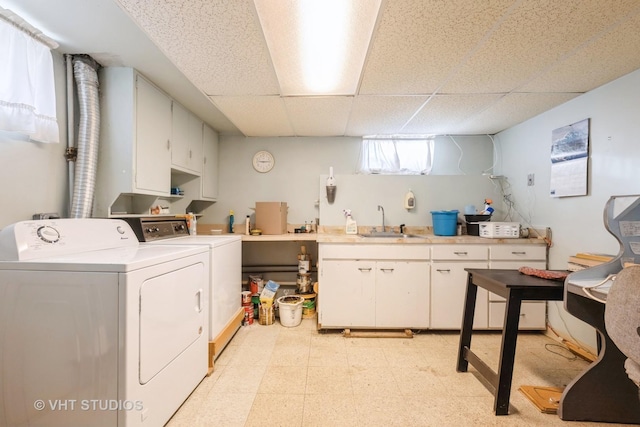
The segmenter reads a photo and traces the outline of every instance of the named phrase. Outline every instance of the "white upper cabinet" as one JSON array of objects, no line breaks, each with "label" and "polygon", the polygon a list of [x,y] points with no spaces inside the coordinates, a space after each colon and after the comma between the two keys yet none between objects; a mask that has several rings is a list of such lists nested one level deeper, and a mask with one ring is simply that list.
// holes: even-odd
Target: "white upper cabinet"
[{"label": "white upper cabinet", "polygon": [[100,88],[100,137],[95,199],[93,215],[98,216],[127,213],[144,213],[144,207],[138,205],[131,195],[145,195],[143,204],[153,202],[153,197],[169,195],[171,183],[171,99],[165,94],[131,68],[121,67],[106,67],[99,70]]},{"label": "white upper cabinet", "polygon": [[171,184],[170,166],[171,158],[171,139],[172,135],[171,118],[171,99],[141,76],[136,75],[136,121],[135,126],[136,130],[135,149],[135,176],[133,191],[138,190],[156,192],[163,194],[169,193]]},{"label": "white upper cabinet", "polygon": [[[150,207],[157,203],[156,198],[166,198],[172,206],[172,212],[181,213],[192,200],[215,201],[218,189],[217,176],[218,135],[193,114],[175,101],[132,68],[124,67],[106,67],[99,70],[101,123],[98,167],[93,215],[105,217],[127,214],[148,214]],[[171,187],[179,187],[184,190],[184,197],[170,196]]]},{"label": "white upper cabinet", "polygon": [[215,200],[218,196],[218,148],[219,142],[217,133],[207,125],[203,125],[203,161],[202,184],[202,199],[207,200]]},{"label": "white upper cabinet", "polygon": [[199,176],[202,172],[203,166],[203,122],[177,102],[173,101],[172,122],[172,137],[171,164],[174,169]]}]

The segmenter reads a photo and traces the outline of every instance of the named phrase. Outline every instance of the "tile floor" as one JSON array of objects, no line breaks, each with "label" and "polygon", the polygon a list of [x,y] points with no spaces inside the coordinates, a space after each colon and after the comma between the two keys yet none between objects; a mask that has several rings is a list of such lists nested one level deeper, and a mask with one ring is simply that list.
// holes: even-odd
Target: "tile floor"
[{"label": "tile floor", "polygon": [[[454,332],[426,332],[417,334],[412,338],[343,338],[341,331],[318,333],[315,319],[303,319],[301,325],[290,329],[277,324],[266,326],[256,324],[242,327],[216,361],[213,375],[206,377],[168,423],[168,427],[193,426],[267,426],[271,427],[308,426],[354,427],[361,426],[532,426],[537,425],[598,426],[594,423],[563,422],[556,415],[542,414],[518,389],[519,385],[564,386],[589,364],[576,357],[542,333],[522,333],[518,340],[511,398],[510,415],[497,417],[492,414],[493,397],[476,376],[477,372],[470,366],[468,373],[456,373],[458,334]],[[500,333],[484,332],[472,336],[472,347],[493,369],[497,368]]]}]

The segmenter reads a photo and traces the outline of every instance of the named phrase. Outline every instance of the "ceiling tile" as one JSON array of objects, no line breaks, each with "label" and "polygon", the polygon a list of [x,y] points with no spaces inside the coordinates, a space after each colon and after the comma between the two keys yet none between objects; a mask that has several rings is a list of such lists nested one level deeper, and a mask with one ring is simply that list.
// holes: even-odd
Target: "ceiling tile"
[{"label": "ceiling tile", "polygon": [[362,95],[355,98],[353,102],[353,106],[347,128],[347,135],[357,136],[379,134],[395,134],[400,132],[403,126],[413,115],[428,98],[428,96],[366,96]]},{"label": "ceiling tile", "polygon": [[159,0],[117,0],[124,8],[186,76],[207,95],[270,95],[279,94],[279,87],[262,32],[251,0],[192,0],[188,2]]},{"label": "ceiling tile", "polygon": [[600,0],[537,0],[521,2],[518,8],[513,10],[490,37],[474,54],[442,89],[442,93],[507,93],[514,90],[575,50],[591,38],[624,17],[638,7],[638,2],[633,0],[604,2]]},{"label": "ceiling tile", "polygon": [[233,123],[246,136],[294,136],[293,130],[289,122],[286,109],[282,100],[279,96],[264,96],[260,97],[250,96],[216,96],[211,98],[214,103]]},{"label": "ceiling tile", "polygon": [[294,134],[298,136],[340,136],[344,135],[349,114],[354,97],[344,97],[287,97],[283,98],[286,109],[289,115]]},{"label": "ceiling tile", "polygon": [[460,124],[469,118],[496,102],[502,96],[495,94],[473,94],[469,95],[441,95],[433,96],[429,101],[411,121],[404,127],[403,132],[408,133],[455,134],[462,133],[457,130]]},{"label": "ceiling tile", "polygon": [[512,93],[501,98],[484,110],[457,125],[460,134],[493,134],[515,125],[579,96],[579,94],[573,93]]},{"label": "ceiling tile", "polygon": [[617,28],[589,44],[564,61],[522,87],[518,90],[524,92],[586,92],[640,68],[640,57],[637,53],[640,48],[640,13],[638,11],[632,15]]},{"label": "ceiling tile", "polygon": [[376,31],[365,67],[359,94],[430,94],[437,90],[449,75],[515,1],[516,0],[488,0],[480,1],[458,0],[395,0],[384,2],[380,22]]}]

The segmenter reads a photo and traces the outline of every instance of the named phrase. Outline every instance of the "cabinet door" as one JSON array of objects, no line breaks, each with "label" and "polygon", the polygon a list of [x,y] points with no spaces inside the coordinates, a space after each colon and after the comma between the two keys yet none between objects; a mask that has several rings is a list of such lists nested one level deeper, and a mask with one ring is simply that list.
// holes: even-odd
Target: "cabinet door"
[{"label": "cabinet door", "polygon": [[203,160],[202,183],[202,197],[206,199],[216,199],[218,195],[218,134],[205,124],[203,130]]},{"label": "cabinet door", "polygon": [[203,123],[183,106],[174,101],[172,104],[172,137],[171,160],[172,165],[179,170],[193,173],[197,175],[201,174],[202,170],[202,138],[203,140],[202,129]]},{"label": "cabinet door", "polygon": [[375,319],[376,327],[381,328],[416,328],[425,329],[429,327],[429,263],[425,261],[406,261],[382,262],[378,261],[376,265]]},{"label": "cabinet door", "polygon": [[170,166],[171,162],[171,99],[140,76],[136,78],[136,132],[135,189],[169,194],[171,182]]},{"label": "cabinet door", "polygon": [[[467,273],[464,268],[488,268],[488,261],[468,261],[463,263],[449,262],[433,262],[431,270],[431,316],[430,325],[432,329],[452,329],[459,330],[462,325],[462,319],[466,294],[467,280]],[[484,289],[478,287],[474,320],[474,329],[486,329],[488,325],[488,292]]]},{"label": "cabinet door", "polygon": [[189,113],[189,123],[188,136],[189,144],[188,163],[187,167],[197,175],[201,175],[203,167],[203,122],[194,115]]},{"label": "cabinet door", "polygon": [[319,315],[319,323],[321,327],[375,327],[375,309],[374,305],[375,295],[375,262],[369,261],[341,260],[326,260],[322,262],[319,284],[320,289],[318,305]]},{"label": "cabinet door", "polygon": [[189,156],[189,111],[177,102],[172,102],[172,131],[171,162],[172,166],[176,166],[182,168],[187,168]]}]

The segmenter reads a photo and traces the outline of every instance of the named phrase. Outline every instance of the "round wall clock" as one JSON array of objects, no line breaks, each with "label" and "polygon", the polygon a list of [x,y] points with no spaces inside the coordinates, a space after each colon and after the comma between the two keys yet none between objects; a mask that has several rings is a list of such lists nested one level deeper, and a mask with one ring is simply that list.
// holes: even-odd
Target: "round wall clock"
[{"label": "round wall clock", "polygon": [[258,151],[253,157],[252,163],[255,170],[261,173],[265,173],[270,171],[274,166],[275,161],[274,157],[270,152],[266,151]]}]

